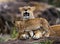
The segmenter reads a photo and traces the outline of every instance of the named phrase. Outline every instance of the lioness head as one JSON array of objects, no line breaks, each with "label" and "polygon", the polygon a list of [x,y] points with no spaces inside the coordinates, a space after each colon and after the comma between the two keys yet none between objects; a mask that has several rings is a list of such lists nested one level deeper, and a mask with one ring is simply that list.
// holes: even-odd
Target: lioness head
[{"label": "lioness head", "polygon": [[25,6],[24,7],[20,7],[19,9],[21,13],[21,17],[24,19],[30,19],[34,18],[33,12],[35,9],[35,7]]}]

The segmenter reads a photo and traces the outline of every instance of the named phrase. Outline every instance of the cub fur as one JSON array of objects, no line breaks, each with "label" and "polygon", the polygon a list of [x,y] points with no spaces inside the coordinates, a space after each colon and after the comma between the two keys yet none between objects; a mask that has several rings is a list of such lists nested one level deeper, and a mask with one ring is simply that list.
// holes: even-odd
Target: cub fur
[{"label": "cub fur", "polygon": [[[21,36],[21,33],[24,33],[24,32],[30,32],[30,31],[34,31],[35,32],[35,37],[37,35],[39,36],[40,39],[40,36],[42,36],[44,34],[46,35],[47,34],[47,36],[46,37],[49,37],[50,32],[49,32],[49,25],[48,22],[46,21],[46,19],[43,18],[34,18],[35,19],[23,20],[23,21],[17,21],[15,22],[15,26],[18,27],[19,30],[19,35],[18,35],[19,37],[18,38]],[[41,35],[38,35],[39,33],[41,33]],[[33,30],[37,30],[37,32]],[[40,32],[38,32],[38,29]],[[37,33],[38,33],[38,34]]]},{"label": "cub fur", "polygon": [[[49,31],[50,27],[49,27],[49,24],[48,21],[45,19],[44,18],[36,18],[34,17],[33,13],[35,9],[35,7],[26,6],[18,8],[20,9],[20,12],[21,12],[21,20],[20,21],[15,21],[15,26],[18,27],[19,31],[17,38],[19,39],[20,38],[20,39],[26,39],[29,38],[29,33],[32,38],[37,39],[41,37],[44,35],[45,37],[49,37],[50,31]],[[38,32],[38,29],[40,32]],[[37,30],[36,32],[35,30]],[[34,35],[33,33],[35,33]],[[29,32],[27,33],[27,32]],[[45,35],[46,35],[46,36]]]}]

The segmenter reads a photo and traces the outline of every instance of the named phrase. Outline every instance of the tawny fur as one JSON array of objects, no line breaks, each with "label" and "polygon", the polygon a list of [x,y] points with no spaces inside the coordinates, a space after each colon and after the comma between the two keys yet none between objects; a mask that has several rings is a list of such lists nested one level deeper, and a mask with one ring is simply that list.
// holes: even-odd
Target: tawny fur
[{"label": "tawny fur", "polygon": [[[46,21],[46,19],[43,18],[34,18],[34,19],[24,20],[24,21],[17,21],[17,22],[15,22],[16,27],[18,27],[19,28],[19,37],[21,32],[23,33],[24,31],[38,30],[38,28],[43,27],[43,29],[40,29],[40,30],[43,30],[41,31],[43,33],[44,31],[47,31],[48,34],[49,34],[49,25],[48,22]],[[43,29],[44,29],[44,30]]]},{"label": "tawny fur", "polygon": [[49,29],[50,33],[49,35],[49,33],[45,33],[45,36],[41,30],[36,30],[34,31],[35,35],[35,36],[40,37],[51,37],[49,36],[56,37],[60,37],[60,24],[58,25],[54,25],[50,26],[50,31]]},{"label": "tawny fur", "polygon": [[[15,26],[18,27],[19,30],[17,38],[19,39],[19,38],[22,38],[22,36],[21,35],[24,35],[24,36],[27,35],[27,32],[34,30],[34,32],[33,33],[35,33],[35,35],[33,36],[33,38],[39,39],[38,38],[45,36],[44,37],[49,37],[49,36],[60,36],[59,32],[60,33],[60,25],[53,25],[53,26],[49,26],[49,24],[48,21],[45,19],[44,18],[35,18],[33,12],[36,9],[35,7],[30,7],[28,6],[28,7],[27,6],[19,8],[21,12],[21,18],[22,20],[21,21],[15,21]],[[24,18],[23,13],[26,12],[25,9],[27,9],[27,12],[30,13],[30,15],[29,18],[27,19]],[[38,5],[35,6],[40,10],[42,8],[43,5],[39,5],[39,8],[38,8]],[[43,8],[45,7],[46,9],[49,8],[50,6],[47,7],[45,6]],[[41,27],[43,27],[43,29],[40,29]],[[43,11],[43,9],[41,11]],[[41,6],[41,7],[40,7]],[[40,9],[39,8],[40,8]],[[43,30],[44,29],[44,30]],[[35,30],[36,30],[36,31]]]},{"label": "tawny fur", "polygon": [[[41,35],[41,38],[44,32],[44,35],[47,35],[47,33],[50,34],[50,32],[49,29],[50,29],[48,21],[45,19],[44,18],[35,18],[33,12],[35,10],[35,7],[25,6],[24,7],[21,7],[19,9],[21,11],[21,20],[20,21],[15,21],[15,26],[18,27],[19,30],[19,33],[18,33],[18,38],[21,37],[21,34],[25,32],[28,32],[33,30],[40,30],[40,32],[37,31],[36,33],[34,32],[35,33],[35,37],[32,38],[37,38],[37,39],[40,38],[40,35]],[[29,13],[29,15],[26,15],[27,13]],[[25,38],[28,37],[27,36]],[[26,13],[26,14],[23,13]],[[41,34],[39,35],[39,34]],[[26,16],[25,16],[26,15]],[[26,34],[25,34],[26,35]],[[33,35],[33,34],[32,34]],[[38,35],[38,36],[37,36]],[[38,38],[37,38],[38,37]]]},{"label": "tawny fur", "polygon": [[[24,16],[22,15],[26,12],[27,12],[31,15],[27,18],[29,19],[32,19],[36,17],[34,17],[34,13],[35,7],[34,6],[30,7],[31,6],[25,6],[23,7],[19,7],[19,9],[21,13],[21,20],[25,20]],[[28,11],[25,11],[26,10]]]},{"label": "tawny fur", "polygon": [[50,26],[52,31],[54,32],[50,32],[50,36],[56,36],[60,37],[60,24],[58,25],[54,25]]},{"label": "tawny fur", "polygon": [[43,11],[54,6],[50,5],[49,5],[45,3],[33,2],[28,3],[33,6],[34,6],[36,11],[38,10]]}]

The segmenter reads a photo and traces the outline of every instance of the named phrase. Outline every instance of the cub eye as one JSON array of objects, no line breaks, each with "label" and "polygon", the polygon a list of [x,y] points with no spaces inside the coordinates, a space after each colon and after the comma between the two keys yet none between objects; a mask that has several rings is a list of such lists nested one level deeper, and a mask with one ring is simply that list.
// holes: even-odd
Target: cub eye
[{"label": "cub eye", "polygon": [[43,29],[42,25],[40,28]]},{"label": "cub eye", "polygon": [[26,8],[22,8],[22,11],[26,10],[24,9]]},{"label": "cub eye", "polygon": [[28,8],[28,10],[31,10],[31,8]]}]

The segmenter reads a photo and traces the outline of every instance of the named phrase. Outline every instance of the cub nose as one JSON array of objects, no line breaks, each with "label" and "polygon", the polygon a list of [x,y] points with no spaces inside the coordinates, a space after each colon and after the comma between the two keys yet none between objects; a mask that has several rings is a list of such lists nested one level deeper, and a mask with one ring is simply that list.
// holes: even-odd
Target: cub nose
[{"label": "cub nose", "polygon": [[27,11],[27,9],[24,10]]}]

